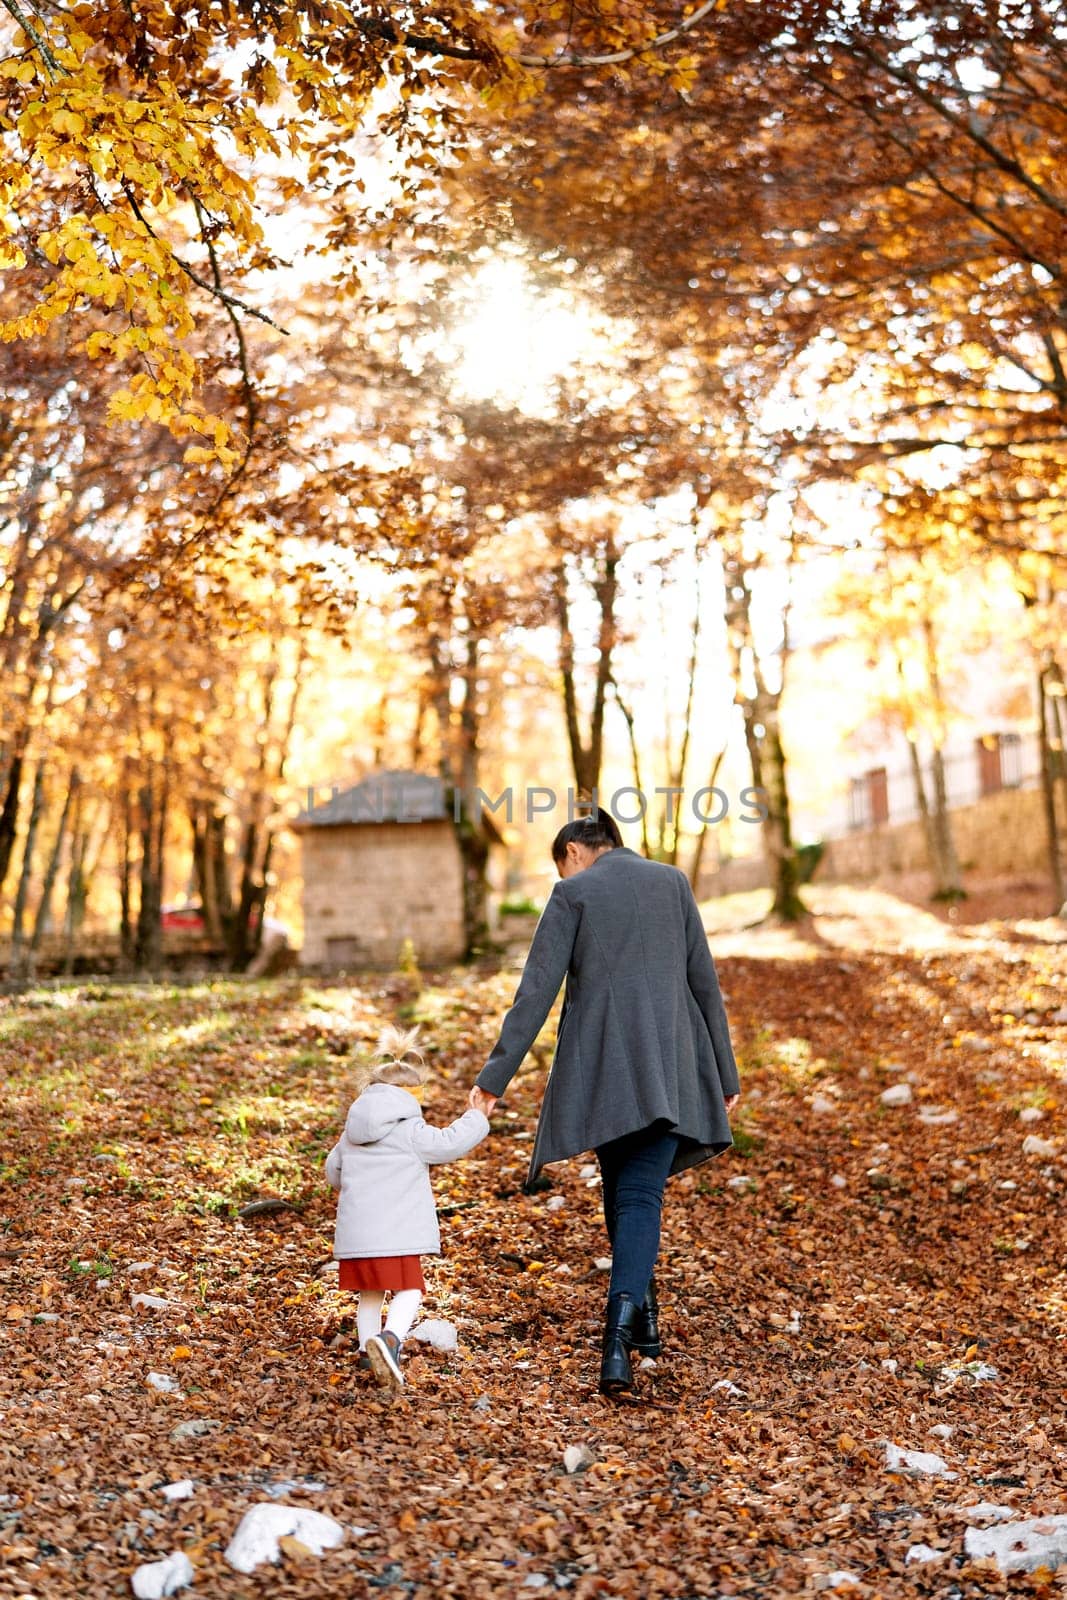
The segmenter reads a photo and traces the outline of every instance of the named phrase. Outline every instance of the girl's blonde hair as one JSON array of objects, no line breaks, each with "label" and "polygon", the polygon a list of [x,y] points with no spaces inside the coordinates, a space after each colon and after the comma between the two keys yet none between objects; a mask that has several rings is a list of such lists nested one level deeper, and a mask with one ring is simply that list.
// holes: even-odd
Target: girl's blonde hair
[{"label": "girl's blonde hair", "polygon": [[400,1029],[394,1025],[388,1025],[382,1030],[373,1054],[374,1065],[367,1080],[368,1084],[385,1084],[407,1088],[419,1087],[424,1081],[424,1058],[417,1046],[419,1031],[417,1027],[407,1030]]}]

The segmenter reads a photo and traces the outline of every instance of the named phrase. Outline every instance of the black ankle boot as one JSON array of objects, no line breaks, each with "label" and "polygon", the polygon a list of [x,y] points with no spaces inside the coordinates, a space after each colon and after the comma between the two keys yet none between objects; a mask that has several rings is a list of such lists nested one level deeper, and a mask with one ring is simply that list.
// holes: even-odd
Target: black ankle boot
[{"label": "black ankle boot", "polygon": [[600,1389],[603,1394],[614,1394],[631,1389],[633,1385],[630,1356],[636,1319],[640,1309],[629,1295],[619,1293],[608,1300],[603,1338]]},{"label": "black ankle boot", "polygon": [[657,1358],[661,1353],[661,1343],[658,1325],[658,1315],[659,1307],[654,1276],[650,1279],[644,1303],[639,1309],[635,1323],[632,1344],[632,1350],[643,1357]]}]

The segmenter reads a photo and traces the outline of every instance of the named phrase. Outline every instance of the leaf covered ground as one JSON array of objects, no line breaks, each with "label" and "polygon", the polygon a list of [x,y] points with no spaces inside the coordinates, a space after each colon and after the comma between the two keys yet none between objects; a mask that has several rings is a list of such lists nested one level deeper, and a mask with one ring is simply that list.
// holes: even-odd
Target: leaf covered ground
[{"label": "leaf covered ground", "polygon": [[[0,1149],[1,1596],[125,1596],[137,1565],[184,1549],[200,1596],[488,1595],[564,1590],[577,1596],[773,1596],[814,1592],[847,1571],[852,1595],[961,1597],[1065,1591],[1065,1571],[1004,1578],[963,1558],[964,1507],[989,1500],[1028,1516],[1067,1511],[1067,1138],[1067,948],[1049,926],[988,925],[911,949],[871,934],[870,905],[835,922],[828,911],[789,943],[755,931],[715,947],[745,1088],[736,1151],[670,1185],[660,1279],[667,1353],[627,1402],[596,1395],[597,1335],[605,1285],[598,1186],[578,1160],[552,1169],[553,1187],[529,1198],[520,1193],[552,1029],[494,1117],[495,1135],[467,1161],[437,1174],[446,1255],[431,1267],[426,1313],[454,1320],[462,1342],[453,1356],[413,1344],[403,1396],[390,1402],[353,1369],[352,1311],[331,1277],[332,1198],[320,1175],[352,1074],[349,1051],[371,1042],[384,1021],[417,1016],[433,1049],[427,1114],[442,1121],[459,1111],[515,984],[514,968],[435,975],[416,996],[403,980],[58,987],[2,1001],[3,1139]],[[329,1513],[351,1530],[343,1547],[316,1559],[291,1543],[280,1565],[240,1577],[222,1556],[244,1510],[270,1496]],[[941,1454],[955,1478],[889,1474],[884,1442]],[[239,1207],[274,1195],[296,1208],[240,1219]],[[586,1445],[593,1464],[568,1474],[563,1453]],[[191,1498],[168,1502],[161,1486],[190,1477]],[[887,1108],[881,1093],[905,1082],[911,1103]],[[942,1553],[924,1565],[905,1560],[919,1543]],[[1026,1137],[1051,1141],[1052,1153],[1024,1155]],[[137,1293],[166,1299],[168,1308],[134,1307]]]}]

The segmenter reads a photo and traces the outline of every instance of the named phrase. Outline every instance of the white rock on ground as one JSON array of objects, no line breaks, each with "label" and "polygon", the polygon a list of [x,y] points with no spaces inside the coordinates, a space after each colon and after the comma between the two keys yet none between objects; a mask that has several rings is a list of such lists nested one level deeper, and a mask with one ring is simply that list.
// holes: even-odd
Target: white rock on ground
[{"label": "white rock on ground", "polygon": [[161,1600],[193,1582],[194,1572],[191,1562],[183,1552],[177,1551],[159,1561],[139,1566],[132,1575],[131,1586],[137,1600]]},{"label": "white rock on ground", "polygon": [[952,1426],[948,1424],[943,1423],[932,1426],[929,1431],[932,1435],[946,1440],[952,1437],[954,1430]]},{"label": "white rock on ground", "polygon": [[134,1309],[161,1310],[178,1309],[175,1303],[159,1296],[143,1293],[134,1293],[131,1298],[131,1304]]},{"label": "white rock on ground", "polygon": [[886,1440],[885,1444],[886,1456],[886,1468],[889,1472],[913,1474],[920,1476],[939,1476],[955,1478],[956,1474],[949,1471],[947,1464],[942,1457],[934,1453],[909,1450],[898,1446],[894,1442]]},{"label": "white rock on ground", "polygon": [[190,1479],[185,1479],[161,1486],[160,1492],[168,1502],[176,1502],[190,1498],[194,1491],[194,1481]]},{"label": "white rock on ground", "polygon": [[603,1272],[610,1272],[612,1267],[612,1258],[609,1257],[595,1258],[594,1265],[597,1270]]},{"label": "white rock on ground", "polygon": [[880,1097],[881,1103],[887,1107],[898,1107],[906,1105],[912,1101],[913,1093],[909,1084],[901,1083],[892,1086],[884,1091]]},{"label": "white rock on ground", "polygon": [[1019,1113],[1019,1121],[1023,1123],[1032,1123],[1042,1120],[1044,1113],[1040,1108],[1031,1106],[1023,1109]]},{"label": "white rock on ground", "polygon": [[943,1559],[948,1552],[936,1549],[924,1543],[919,1543],[910,1547],[906,1553],[905,1560],[906,1565],[915,1564],[926,1564]]},{"label": "white rock on ground", "polygon": [[960,1116],[954,1108],[938,1106],[924,1106],[919,1109],[918,1116],[921,1123],[925,1126],[946,1126],[956,1123]]},{"label": "white rock on ground", "polygon": [[1023,1142],[1022,1148],[1023,1154],[1041,1157],[1054,1157],[1057,1153],[1057,1145],[1052,1141],[1033,1135],[1028,1135]]},{"label": "white rock on ground", "polygon": [[168,1374],[150,1371],[146,1375],[146,1382],[161,1393],[174,1394],[181,1394],[179,1383],[174,1377]]},{"label": "white rock on ground", "polygon": [[279,1539],[287,1537],[294,1538],[316,1555],[340,1545],[345,1540],[345,1530],[338,1522],[322,1513],[300,1507],[262,1502],[253,1506],[243,1517],[224,1554],[226,1562],[238,1572],[249,1574],[259,1565],[278,1562],[280,1558]]},{"label": "white rock on ground", "polygon": [[[324,1492],[327,1486],[324,1482],[310,1478],[296,1479],[289,1478],[262,1486],[267,1494],[276,1499],[293,1492],[315,1493]],[[251,1487],[260,1487],[255,1482]]]},{"label": "white rock on ground", "polygon": [[957,1515],[963,1520],[971,1522],[992,1521],[1001,1522],[1010,1520],[1016,1516],[1016,1508],[984,1501],[976,1504],[957,1508]]},{"label": "white rock on ground", "polygon": [[429,1344],[432,1348],[444,1352],[454,1352],[458,1347],[458,1332],[455,1324],[445,1319],[425,1319],[412,1330],[411,1338]]},{"label": "white rock on ground", "polygon": [[814,1588],[821,1590],[859,1586],[859,1581],[854,1574],[847,1571],[839,1570],[826,1574],[817,1576],[814,1580]]},{"label": "white rock on ground", "polygon": [[827,1096],[820,1094],[815,1094],[810,1104],[812,1112],[821,1115],[833,1113],[838,1109],[836,1102]]},{"label": "white rock on ground", "polygon": [[169,1436],[172,1442],[181,1442],[188,1439],[202,1437],[223,1425],[218,1420],[212,1419],[194,1418],[179,1424],[172,1430]]},{"label": "white rock on ground", "polygon": [[563,1460],[566,1472],[572,1475],[591,1466],[595,1462],[596,1456],[587,1444],[571,1445],[566,1447],[563,1454]]},{"label": "white rock on ground", "polygon": [[993,1559],[1003,1575],[1022,1571],[1031,1572],[1043,1567],[1053,1571],[1067,1565],[1067,1514],[1018,1522],[1009,1522],[987,1529],[968,1528],[965,1534],[964,1547],[968,1557],[975,1560]]},{"label": "white rock on ground", "polygon": [[566,1204],[566,1198],[562,1195],[554,1195],[546,1202],[546,1210],[550,1212],[555,1212],[563,1209]]}]

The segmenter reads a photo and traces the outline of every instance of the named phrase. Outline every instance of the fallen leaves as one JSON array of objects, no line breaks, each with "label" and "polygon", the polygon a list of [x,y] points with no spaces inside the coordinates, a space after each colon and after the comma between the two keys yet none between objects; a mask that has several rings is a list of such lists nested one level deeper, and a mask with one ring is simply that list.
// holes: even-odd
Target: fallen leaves
[{"label": "fallen leaves", "polygon": [[[973,977],[950,985],[960,958],[809,961],[795,982],[789,963],[724,962],[747,1096],[758,1111],[759,1147],[679,1177],[668,1191],[660,1281],[666,1352],[625,1406],[594,1393],[606,1254],[598,1197],[576,1162],[553,1170],[551,1191],[525,1197],[513,1139],[488,1141],[445,1192],[471,1205],[443,1219],[445,1255],[429,1266],[428,1318],[454,1327],[459,1342],[409,1343],[404,1399],[386,1402],[354,1372],[354,1307],[318,1269],[329,1250],[331,1199],[319,1176],[347,1063],[305,1053],[308,1010],[354,1022],[379,1000],[357,987],[213,985],[166,994],[126,991],[54,1012],[0,1008],[28,1031],[0,1042],[11,1099],[6,1130],[19,1178],[4,1186],[12,1254],[2,1259],[6,1473],[0,1526],[48,1600],[108,1592],[116,1575],[181,1549],[196,1563],[195,1594],[245,1593],[223,1555],[244,1514],[277,1490],[291,1512],[310,1494],[338,1526],[365,1529],[318,1557],[295,1525],[279,1532],[277,1581],[293,1597],[405,1585],[461,1600],[532,1588],[646,1596],[800,1594],[845,1572],[886,1600],[943,1592],[947,1562],[906,1557],[923,1546],[963,1560],[961,1504],[993,1492],[1011,1499],[1007,1520],[1040,1519],[1061,1503],[1064,1436],[1048,1396],[1063,1392],[1067,1291],[1059,1240],[1063,1163],[1020,1160],[1017,1106],[1037,1095],[1054,1136],[1063,1079],[1028,1058],[948,1048],[930,1019],[962,1004],[989,1004],[1019,968],[968,951]],[[454,1011],[434,1026],[450,1076],[430,1086],[428,1112],[440,1121],[457,1110],[493,1031],[476,978],[463,974]],[[835,1109],[818,1117],[772,1058],[745,1066],[748,1039],[802,1038],[818,1013],[818,1087]],[[888,1115],[879,1104],[885,1030],[918,1101],[956,1110],[957,1121],[925,1126],[913,1108]],[[35,1040],[44,1034],[83,1120],[66,1132],[40,1082]],[[245,1102],[252,1051],[276,1118],[223,1127],[215,1109],[228,1098]],[[293,1209],[233,1219],[278,1160],[290,1175]],[[885,1442],[948,1460],[956,1479],[886,1472]],[[508,1092],[517,1131],[531,1130],[543,1077],[529,1073]],[[187,1396],[152,1392],[144,1374],[177,1365]],[[161,1057],[152,1040],[224,1016]],[[963,1600],[987,1593],[990,1582],[958,1572]],[[162,1488],[186,1479],[196,1491],[173,1501]],[[195,1211],[209,1184],[225,1209]]]}]

